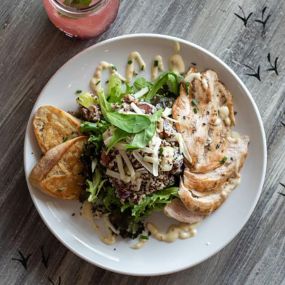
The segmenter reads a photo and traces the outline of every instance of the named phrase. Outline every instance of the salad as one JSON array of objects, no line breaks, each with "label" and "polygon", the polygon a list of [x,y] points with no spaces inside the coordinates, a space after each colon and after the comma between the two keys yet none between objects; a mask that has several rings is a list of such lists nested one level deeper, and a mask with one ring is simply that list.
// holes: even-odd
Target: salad
[{"label": "salad", "polygon": [[[179,178],[183,170],[183,160],[187,153],[180,133],[176,130],[175,121],[172,117],[172,106],[179,93],[179,85],[183,78],[179,73],[171,71],[161,73],[154,81],[150,81],[143,77],[138,77],[130,84],[131,75],[126,82],[116,71],[114,66],[103,63],[96,71],[96,76],[102,65],[113,70],[107,82],[106,92],[101,85],[100,78],[93,82],[94,93],[82,92],[77,96],[77,102],[80,107],[78,114],[83,121],[79,131],[89,136],[82,158],[85,167],[86,183],[86,188],[81,197],[81,201],[90,203],[93,215],[97,217],[107,216],[110,222],[112,231],[124,238],[146,237],[145,219],[153,212],[160,210],[178,196]],[[159,63],[157,59],[153,63],[154,67],[158,67]],[[131,64],[130,58],[127,65]]]}]

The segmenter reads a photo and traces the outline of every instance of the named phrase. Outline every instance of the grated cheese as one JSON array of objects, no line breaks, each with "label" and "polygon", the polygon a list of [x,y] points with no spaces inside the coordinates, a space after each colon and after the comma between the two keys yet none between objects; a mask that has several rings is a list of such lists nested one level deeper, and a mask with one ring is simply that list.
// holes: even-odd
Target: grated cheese
[{"label": "grated cheese", "polygon": [[138,191],[139,191],[141,186],[142,180],[141,178],[140,178],[136,180],[136,188],[133,190]]},{"label": "grated cheese", "polygon": [[154,160],[153,165],[153,174],[154,176],[158,176],[158,172],[159,160],[159,150],[161,142],[161,140],[158,136],[154,136],[156,137],[153,137],[152,141],[155,145],[153,151],[154,152],[153,157]]},{"label": "grated cheese", "polygon": [[106,174],[108,176],[116,179],[121,180],[126,183],[129,183],[131,181],[130,177],[128,177],[126,176],[124,180],[121,179],[120,174],[120,173],[113,171],[109,169],[107,169]]},{"label": "grated cheese", "polygon": [[142,151],[148,153],[152,154],[153,152],[153,150],[151,149],[152,148],[146,147],[142,149]]},{"label": "grated cheese", "polygon": [[135,112],[135,113],[140,114],[144,114],[144,113],[136,104],[132,102],[130,105],[131,107]]},{"label": "grated cheese", "polygon": [[153,157],[149,156],[145,156],[144,155],[143,160],[150,163],[154,163],[155,159]]},{"label": "grated cheese", "polygon": [[152,174],[153,174],[153,170],[151,164],[148,163],[144,161],[142,156],[141,156],[137,150],[134,150],[136,151],[132,151],[134,152],[132,153],[135,158],[143,165],[141,166],[144,166],[146,170],[147,170]]},{"label": "grated cheese", "polygon": [[145,87],[143,88],[137,92],[133,94],[133,96],[136,100],[137,99],[145,95],[149,90],[149,88],[147,87]]},{"label": "grated cheese", "polygon": [[130,173],[130,174],[132,181],[135,177],[135,172],[130,160],[129,159],[125,151],[121,150],[119,150],[120,155],[121,155],[124,160],[124,162],[125,162],[128,169]]},{"label": "grated cheese", "polygon": [[120,155],[116,155],[116,160],[120,176],[120,179],[123,180],[124,180],[126,176],[125,173],[123,164],[122,157]]}]

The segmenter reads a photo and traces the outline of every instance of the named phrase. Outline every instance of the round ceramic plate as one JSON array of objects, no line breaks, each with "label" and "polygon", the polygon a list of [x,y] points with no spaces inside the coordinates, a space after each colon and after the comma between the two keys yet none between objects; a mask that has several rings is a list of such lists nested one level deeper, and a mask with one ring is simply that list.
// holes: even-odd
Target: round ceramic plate
[{"label": "round ceramic plate", "polygon": [[[124,73],[128,55],[133,50],[139,51],[147,64],[146,70],[144,75],[149,78],[151,63],[155,55],[161,54],[166,64],[169,57],[173,54],[174,42],[178,41],[181,46],[181,53],[187,66],[195,62],[200,71],[210,68],[217,72],[221,81],[226,85],[233,95],[236,113],[236,130],[250,136],[249,154],[242,172],[242,181],[239,187],[235,189],[225,203],[213,214],[202,222],[197,228],[198,232],[194,238],[168,243],[159,242],[151,238],[141,250],[130,249],[130,241],[120,240],[114,245],[110,246],[103,244],[98,238],[88,221],[79,215],[80,204],[76,201],[63,201],[52,198],[42,193],[30,185],[27,178],[29,190],[35,205],[43,220],[54,235],[70,250],[87,261],[103,268],[120,273],[135,275],[156,275],[174,272],[190,267],[203,261],[219,251],[235,237],[248,220],[257,202],[261,192],[265,174],[266,164],[266,144],[264,131],[259,112],[249,92],[234,72],[222,61],[204,49],[187,41],[167,36],[148,34],[139,34],[122,36],[99,43],[85,50],[70,60],[56,72],[42,91],[34,107],[27,127],[24,150],[24,161],[26,177],[28,178],[32,168],[38,161],[40,154],[31,126],[31,119],[34,113],[40,106],[48,104],[53,105],[68,111],[76,109],[75,96],[75,90],[88,90],[90,80],[97,65],[103,60],[113,63],[117,67],[119,72]],[[161,215],[157,224],[162,225],[166,219]]]}]

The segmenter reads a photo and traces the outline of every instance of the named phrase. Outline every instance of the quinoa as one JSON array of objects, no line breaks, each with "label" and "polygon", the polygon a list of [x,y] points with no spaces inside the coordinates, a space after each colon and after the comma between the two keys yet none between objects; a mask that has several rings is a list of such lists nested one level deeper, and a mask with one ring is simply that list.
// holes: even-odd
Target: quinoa
[{"label": "quinoa", "polygon": [[[136,177],[133,182],[126,183],[121,180],[115,178],[109,177],[108,178],[111,184],[116,190],[117,195],[123,204],[127,200],[132,202],[137,203],[144,197],[156,191],[158,191],[170,186],[174,185],[179,175],[182,171],[183,159],[183,155],[179,151],[179,149],[175,142],[169,142],[162,140],[161,144],[161,148],[163,147],[170,146],[174,148],[174,156],[172,168],[170,171],[161,171],[160,166],[158,176],[154,176],[143,167],[140,162],[135,159],[131,152],[127,153],[128,157],[130,160],[134,168],[136,173]],[[104,162],[101,160],[101,162],[104,166],[113,171],[118,172],[117,164],[115,158],[119,151],[114,150],[109,152],[107,160],[106,159],[106,153],[102,154],[101,158],[103,157],[104,159]],[[137,182],[139,179],[141,182],[140,187],[141,188],[137,189]],[[160,154],[158,159],[161,159],[162,154]],[[143,154],[141,151],[140,153],[142,156]],[[104,163],[106,161],[109,163]]]}]

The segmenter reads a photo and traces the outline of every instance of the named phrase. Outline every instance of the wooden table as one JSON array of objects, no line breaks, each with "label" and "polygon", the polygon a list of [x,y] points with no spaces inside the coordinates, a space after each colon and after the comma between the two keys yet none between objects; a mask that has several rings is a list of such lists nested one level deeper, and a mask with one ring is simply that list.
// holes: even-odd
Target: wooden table
[{"label": "wooden table", "polygon": [[[216,1],[206,0],[177,1],[171,0],[126,0],[122,1],[117,20],[108,31],[98,38],[88,41],[82,41],[69,39],[51,25],[39,0],[1,0],[0,5],[0,124],[1,131],[0,156],[1,165],[0,224],[0,284],[109,284],[274,284],[285,284],[285,130],[285,1],[273,0],[266,1],[266,6],[261,6],[261,1],[251,0],[247,1],[223,0]],[[266,179],[261,197],[255,210],[249,221],[237,237],[223,250],[203,263],[185,271],[170,275],[150,278],[124,276],[106,271],[87,263],[66,249],[49,231],[40,218],[30,198],[25,179],[23,165],[23,143],[26,124],[35,100],[43,87],[58,68],[76,53],[97,42],[122,34],[150,32],[177,36],[198,44],[214,53],[232,67],[245,83],[251,92],[260,111],[265,127],[268,146],[268,166]],[[15,259],[20,258],[19,254],[23,254],[27,262],[21,263]]]}]

